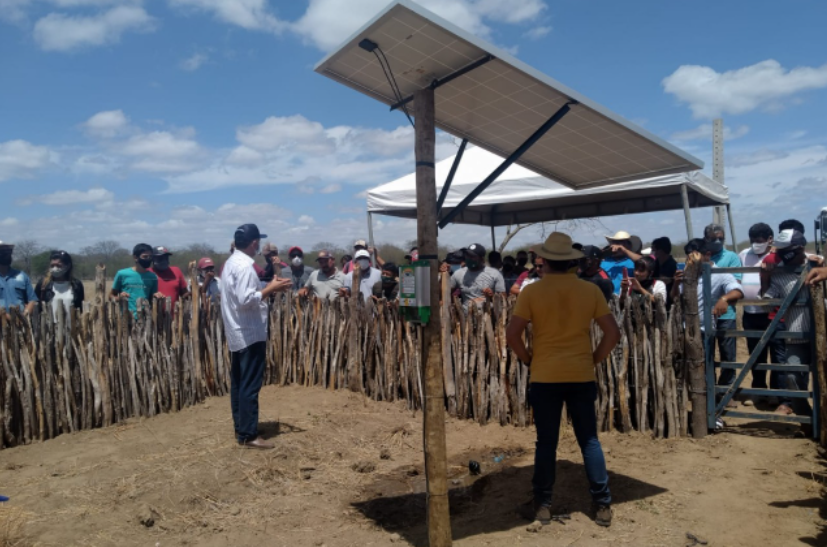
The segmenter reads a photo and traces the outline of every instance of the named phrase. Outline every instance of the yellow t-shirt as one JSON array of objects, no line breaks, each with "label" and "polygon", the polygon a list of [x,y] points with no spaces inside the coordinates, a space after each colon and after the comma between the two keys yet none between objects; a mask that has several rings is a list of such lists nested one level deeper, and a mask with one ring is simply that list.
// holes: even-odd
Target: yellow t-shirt
[{"label": "yellow t-shirt", "polygon": [[591,382],[596,380],[590,334],[591,321],[611,313],[599,286],[592,283],[578,279],[576,274],[546,274],[541,280],[526,287],[519,295],[513,314],[533,323],[533,352],[530,370],[530,382],[537,383]]}]

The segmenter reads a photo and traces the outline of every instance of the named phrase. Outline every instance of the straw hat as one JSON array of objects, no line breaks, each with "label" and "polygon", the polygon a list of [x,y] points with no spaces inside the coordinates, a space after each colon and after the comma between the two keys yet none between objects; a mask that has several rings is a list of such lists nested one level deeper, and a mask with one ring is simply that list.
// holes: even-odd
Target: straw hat
[{"label": "straw hat", "polygon": [[572,247],[572,239],[566,234],[558,232],[553,232],[546,240],[542,246],[534,249],[537,255],[545,259],[552,261],[556,261],[577,260],[584,257],[584,253]]},{"label": "straw hat", "polygon": [[630,241],[632,237],[628,232],[623,231],[619,231],[612,236],[605,236],[608,242],[621,241],[625,240]]}]

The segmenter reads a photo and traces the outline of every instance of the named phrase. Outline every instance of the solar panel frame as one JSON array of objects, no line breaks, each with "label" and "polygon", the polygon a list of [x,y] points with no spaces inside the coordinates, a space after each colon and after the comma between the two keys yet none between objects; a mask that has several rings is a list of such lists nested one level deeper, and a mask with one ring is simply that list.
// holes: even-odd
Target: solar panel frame
[{"label": "solar panel frame", "polygon": [[377,43],[387,57],[404,97],[491,54],[494,59],[436,89],[435,123],[438,128],[506,158],[569,99],[578,102],[567,115],[521,157],[516,163],[575,189],[606,185],[651,176],[696,170],[703,167],[703,162],[481,39],[476,37],[409,0],[396,0],[366,24],[341,46],[317,64],[315,71],[389,105],[398,103],[374,55],[360,48],[358,43],[366,37]]}]

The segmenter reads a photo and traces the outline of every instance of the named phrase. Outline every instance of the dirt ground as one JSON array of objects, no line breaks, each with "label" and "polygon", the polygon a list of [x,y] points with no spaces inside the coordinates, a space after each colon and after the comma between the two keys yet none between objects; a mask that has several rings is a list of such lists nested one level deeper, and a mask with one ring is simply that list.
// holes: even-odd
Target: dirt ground
[{"label": "dirt ground", "polygon": [[[399,404],[370,402],[355,394],[311,388],[269,386],[261,394],[262,431],[278,445],[272,452],[243,449],[234,444],[228,398],[216,398],[183,412],[60,437],[43,443],[0,451],[0,493],[12,499],[0,507],[0,546],[22,545],[217,546],[339,546],[426,545],[420,418]],[[530,481],[533,465],[533,430],[448,420],[453,535],[456,545],[527,546],[687,545],[687,531],[716,546],[827,545],[826,512],[822,497],[827,471],[812,441],[794,437],[795,426],[762,424],[736,425],[698,442],[691,439],[653,440],[647,434],[603,434],[614,499],[615,523],[607,530],[593,524],[582,460],[571,430],[561,438],[554,513],[568,513],[572,518],[531,533],[518,511],[531,498]],[[468,459],[480,461],[483,472],[478,478],[469,476]]]}]

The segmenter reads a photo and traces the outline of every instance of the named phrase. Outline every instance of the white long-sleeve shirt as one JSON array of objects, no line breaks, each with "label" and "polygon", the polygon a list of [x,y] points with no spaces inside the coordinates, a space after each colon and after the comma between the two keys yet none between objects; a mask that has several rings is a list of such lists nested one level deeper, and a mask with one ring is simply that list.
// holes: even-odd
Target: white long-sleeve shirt
[{"label": "white long-sleeve shirt", "polygon": [[253,259],[237,249],[226,262],[222,274],[220,286],[221,292],[221,308],[227,342],[231,352],[240,351],[257,342],[266,341],[267,334],[268,306],[262,299],[261,289],[262,285],[253,267]]}]

